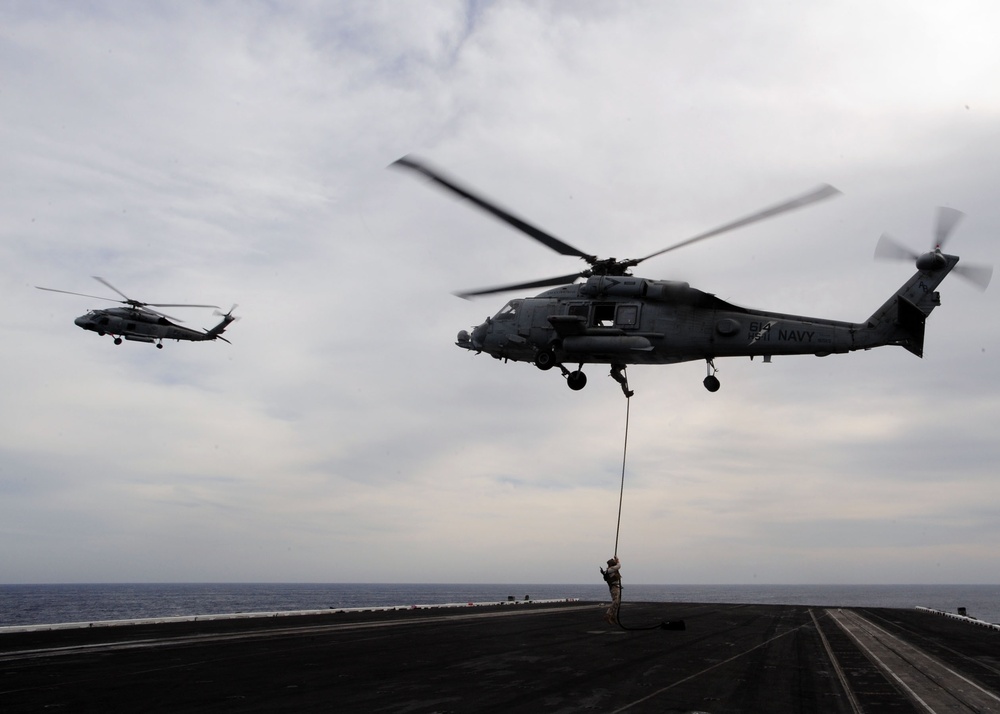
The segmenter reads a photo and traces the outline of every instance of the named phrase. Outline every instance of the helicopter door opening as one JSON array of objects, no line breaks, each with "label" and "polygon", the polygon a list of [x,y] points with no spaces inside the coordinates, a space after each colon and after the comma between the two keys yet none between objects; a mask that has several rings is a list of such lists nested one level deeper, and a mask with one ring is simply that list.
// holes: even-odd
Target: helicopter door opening
[{"label": "helicopter door opening", "polygon": [[613,327],[614,322],[616,303],[595,303],[593,308],[592,323],[594,327]]}]

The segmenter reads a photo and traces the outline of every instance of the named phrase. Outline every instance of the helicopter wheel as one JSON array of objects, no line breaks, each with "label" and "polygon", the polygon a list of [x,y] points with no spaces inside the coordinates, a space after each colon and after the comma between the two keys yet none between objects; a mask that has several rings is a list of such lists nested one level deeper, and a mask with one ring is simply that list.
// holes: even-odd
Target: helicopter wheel
[{"label": "helicopter wheel", "polygon": [[535,364],[537,368],[543,371],[551,369],[556,364],[555,356],[552,350],[547,349],[537,352],[535,359]]},{"label": "helicopter wheel", "polygon": [[707,358],[706,363],[708,374],[702,383],[708,391],[713,393],[718,391],[721,385],[719,379],[715,376],[716,370],[713,358]]},{"label": "helicopter wheel", "polygon": [[122,343],[122,338],[118,337],[117,336],[114,340],[114,344],[117,345],[121,345]]},{"label": "helicopter wheel", "polygon": [[579,370],[572,372],[567,376],[567,384],[571,390],[578,391],[582,389],[586,386],[587,380],[586,374]]},{"label": "helicopter wheel", "polygon": [[162,343],[157,343],[156,346],[157,349],[162,349],[163,347]]}]

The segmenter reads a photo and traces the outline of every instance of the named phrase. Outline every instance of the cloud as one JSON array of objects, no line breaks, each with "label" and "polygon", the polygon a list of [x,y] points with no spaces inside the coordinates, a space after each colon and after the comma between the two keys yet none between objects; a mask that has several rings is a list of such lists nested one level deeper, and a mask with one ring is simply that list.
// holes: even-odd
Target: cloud
[{"label": "cloud", "polygon": [[[999,494],[994,480],[998,334],[990,321],[997,299],[950,277],[941,287],[942,305],[929,319],[924,360],[894,348],[817,359],[719,360],[720,393],[703,390],[704,363],[629,369],[632,387],[622,523],[616,533],[627,405],[603,366],[590,366],[587,390],[571,393],[556,374],[457,350],[454,336],[496,312],[510,295],[463,302],[452,291],[565,274],[581,267],[427,183],[386,167],[399,156],[416,153],[574,246],[604,256],[639,257],[829,181],[845,192],[841,198],[643,263],[644,277],[681,280],[747,307],[861,322],[912,274],[910,266],[870,261],[882,231],[921,251],[931,244],[935,205],[950,205],[967,213],[948,245],[968,263],[994,263],[1000,97],[993,83],[1000,57],[987,31],[997,11],[981,2],[886,9],[843,1],[827,7],[630,4],[453,3],[278,6],[253,2],[124,7],[113,4],[12,6],[2,9],[4,79],[0,144],[9,168],[0,178],[0,292],[5,300],[0,465],[0,524],[10,547],[0,570],[7,582],[215,580],[530,582],[586,582],[619,535],[632,582],[967,582],[981,580],[997,557],[982,548]],[[79,313],[112,303],[36,291],[34,285],[104,296],[101,275],[133,299],[239,305],[230,344],[115,345],[71,325]],[[195,329],[215,324],[209,312],[177,314]]]}]

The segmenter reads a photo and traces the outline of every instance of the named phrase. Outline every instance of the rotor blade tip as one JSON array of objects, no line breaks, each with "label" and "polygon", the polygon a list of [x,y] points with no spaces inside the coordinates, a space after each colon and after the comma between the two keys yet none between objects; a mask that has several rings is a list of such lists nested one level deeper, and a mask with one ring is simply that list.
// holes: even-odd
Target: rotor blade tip
[{"label": "rotor blade tip", "polygon": [[411,154],[407,154],[393,161],[389,166],[392,167],[403,167],[417,169],[421,168],[419,163]]},{"label": "rotor blade tip", "polygon": [[817,189],[814,194],[817,200],[843,195],[843,192],[831,184],[821,184]]}]

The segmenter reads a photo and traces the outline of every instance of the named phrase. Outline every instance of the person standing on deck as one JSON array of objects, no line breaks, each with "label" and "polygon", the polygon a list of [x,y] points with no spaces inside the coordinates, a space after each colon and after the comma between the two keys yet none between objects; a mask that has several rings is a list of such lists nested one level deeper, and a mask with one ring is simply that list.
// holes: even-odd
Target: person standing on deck
[{"label": "person standing on deck", "polygon": [[621,577],[620,572],[621,564],[617,555],[607,561],[607,569],[599,568],[602,575],[608,585],[611,597],[611,604],[606,613],[604,619],[610,624],[616,624],[621,600]]}]

